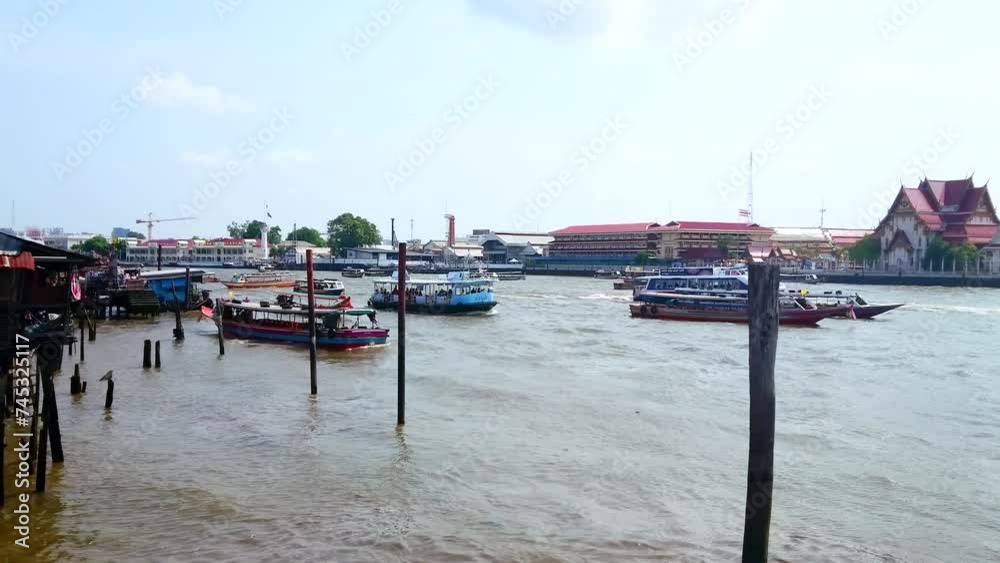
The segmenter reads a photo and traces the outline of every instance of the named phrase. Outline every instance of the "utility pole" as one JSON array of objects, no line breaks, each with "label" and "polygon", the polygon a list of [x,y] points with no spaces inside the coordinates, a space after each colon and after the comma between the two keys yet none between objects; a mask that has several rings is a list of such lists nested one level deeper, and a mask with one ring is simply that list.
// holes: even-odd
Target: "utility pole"
[{"label": "utility pole", "polygon": [[821,204],[820,215],[820,225],[819,225],[821,229],[824,227],[824,223],[825,213],[827,210],[825,208],[825,202],[824,200]]}]

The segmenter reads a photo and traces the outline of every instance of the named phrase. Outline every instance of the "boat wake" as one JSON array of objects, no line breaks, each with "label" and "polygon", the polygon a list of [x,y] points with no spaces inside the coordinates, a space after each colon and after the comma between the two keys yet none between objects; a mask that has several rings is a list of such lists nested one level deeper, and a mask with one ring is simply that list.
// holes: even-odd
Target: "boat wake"
[{"label": "boat wake", "polygon": [[905,309],[927,312],[946,313],[954,313],[971,314],[989,316],[1000,315],[1000,308],[989,308],[955,305],[942,305],[920,304],[906,304]]},{"label": "boat wake", "polygon": [[633,300],[631,294],[625,295],[610,295],[602,293],[592,294],[578,297],[579,299],[586,300],[601,300],[619,302],[630,302]]}]

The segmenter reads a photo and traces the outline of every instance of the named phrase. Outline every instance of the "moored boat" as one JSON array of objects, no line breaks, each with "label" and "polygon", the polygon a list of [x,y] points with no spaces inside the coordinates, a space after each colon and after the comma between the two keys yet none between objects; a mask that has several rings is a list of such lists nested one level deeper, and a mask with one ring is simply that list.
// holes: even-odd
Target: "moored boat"
[{"label": "moored boat", "polygon": [[[405,308],[407,312],[433,314],[485,313],[493,309],[497,304],[493,290],[493,281],[486,279],[470,279],[465,272],[453,272],[444,280],[406,280]],[[377,309],[396,309],[399,303],[398,278],[374,281],[374,292],[369,302],[371,306]]]},{"label": "moored boat", "polygon": [[620,277],[622,274],[618,271],[612,271],[601,269],[599,269],[594,272],[594,278],[599,279],[615,279]]},{"label": "moored boat", "polygon": [[361,268],[347,267],[342,272],[343,277],[348,278],[362,278],[365,274],[365,270]]},{"label": "moored boat", "polygon": [[514,281],[527,279],[523,271],[518,271],[516,272],[496,272],[496,279],[500,281]]},{"label": "moored boat", "polygon": [[[308,309],[308,294],[292,292],[286,292],[275,290],[275,304],[280,307],[290,309],[295,308]],[[345,295],[335,296],[324,296],[314,295],[315,309],[333,309],[352,308],[351,298]]]},{"label": "moored boat", "polygon": [[[658,292],[641,294],[639,300],[630,304],[630,312],[633,317],[691,321],[714,322],[749,323],[750,310],[747,297],[737,295],[703,295],[688,293]],[[848,306],[820,308],[803,297],[795,298],[784,296],[779,298],[779,324],[812,326],[818,324],[821,320],[847,312]]]},{"label": "moored boat", "polygon": [[[313,279],[314,295],[335,296],[339,296],[343,294],[345,290],[343,283],[336,279]],[[294,293],[308,293],[308,280],[296,280],[293,289]]]},{"label": "moored boat", "polygon": [[[223,335],[234,338],[302,345],[310,344],[308,312],[300,309],[286,309],[258,303],[231,301],[219,301],[220,310],[202,306],[202,314],[221,323]],[[345,350],[385,344],[390,330],[379,327],[376,318],[376,311],[371,309],[316,310],[316,344],[319,349]]]},{"label": "moored boat", "polygon": [[229,281],[222,282],[227,288],[236,289],[273,288],[292,287],[295,285],[295,274],[291,272],[276,272],[241,274],[237,274]]}]

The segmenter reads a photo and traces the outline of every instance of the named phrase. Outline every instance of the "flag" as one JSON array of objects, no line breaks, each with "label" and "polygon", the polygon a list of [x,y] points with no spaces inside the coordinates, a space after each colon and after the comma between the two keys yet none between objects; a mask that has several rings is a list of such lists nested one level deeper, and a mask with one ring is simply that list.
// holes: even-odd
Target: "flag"
[{"label": "flag", "polygon": [[739,216],[742,217],[749,217],[749,211],[746,209],[739,209]]},{"label": "flag", "polygon": [[266,203],[265,206],[265,208],[266,214],[268,218],[272,218],[272,216],[269,211],[269,207]]}]

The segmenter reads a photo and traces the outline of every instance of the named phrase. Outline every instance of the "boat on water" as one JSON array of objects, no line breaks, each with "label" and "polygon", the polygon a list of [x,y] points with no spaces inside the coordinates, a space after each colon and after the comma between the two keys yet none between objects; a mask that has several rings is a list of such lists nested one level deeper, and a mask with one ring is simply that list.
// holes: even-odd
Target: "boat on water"
[{"label": "boat on water", "polygon": [[803,284],[816,284],[820,283],[819,277],[815,274],[780,274],[780,279],[785,281]]},{"label": "boat on water", "polygon": [[[335,279],[313,279],[314,295],[335,296],[339,296],[343,294],[345,290],[343,283],[339,280]],[[295,280],[293,288],[294,293],[308,293],[308,280]]]},{"label": "boat on water", "polygon": [[519,271],[515,272],[496,272],[496,279],[500,281],[510,281],[525,280],[526,276],[523,271]]},{"label": "boat on water", "polygon": [[206,272],[202,277],[203,283],[219,283],[221,280],[217,275],[212,272]]},{"label": "boat on water", "polygon": [[[233,301],[218,301],[218,308],[202,307],[202,314],[220,323],[225,336],[236,338],[301,345],[308,345],[310,341],[308,311],[300,309],[288,309],[271,306],[266,302],[256,303]],[[316,345],[319,349],[346,350],[386,344],[390,330],[378,326],[375,309],[357,309],[315,310]]]},{"label": "boat on water", "polygon": [[[749,323],[750,309],[747,297],[739,295],[708,295],[672,292],[641,293],[638,301],[629,304],[632,317],[674,320],[712,322]],[[849,307],[845,305],[834,307],[818,307],[803,297],[792,297],[783,294],[779,299],[779,324],[810,326],[818,324],[821,320],[846,313]]]},{"label": "boat on water", "polygon": [[342,272],[343,277],[348,278],[362,278],[365,274],[365,270],[362,268],[347,267]]},{"label": "boat on water", "polygon": [[394,271],[393,269],[383,268],[379,268],[377,267],[364,270],[363,275],[367,277],[387,277],[391,275]]},{"label": "boat on water", "polygon": [[[275,304],[283,308],[290,309],[295,308],[308,309],[308,293],[286,292],[278,290],[274,290],[275,294]],[[351,298],[345,295],[335,296],[324,296],[314,295],[315,309],[335,309],[352,308]]]},{"label": "boat on water", "polygon": [[792,290],[787,293],[793,294],[797,293],[804,296],[811,302],[822,308],[847,306],[847,311],[836,317],[858,319],[870,319],[882,314],[904,306],[904,303],[878,304],[869,303],[857,293],[845,293],[841,291],[826,291],[822,293],[816,293],[805,290]]},{"label": "boat on water", "polygon": [[601,269],[599,269],[594,272],[594,279],[616,279],[621,277],[621,272]]},{"label": "boat on water", "polygon": [[[405,307],[407,312],[433,314],[487,313],[497,305],[494,294],[492,280],[470,278],[467,272],[451,272],[446,279],[407,280],[405,290]],[[370,306],[377,309],[397,309],[399,304],[398,277],[374,281],[374,293],[369,301]]]},{"label": "boat on water", "polygon": [[283,272],[275,271],[270,272],[243,274],[235,274],[231,280],[222,282],[227,288],[236,289],[273,288],[292,287],[295,285],[295,274],[292,272]]}]

